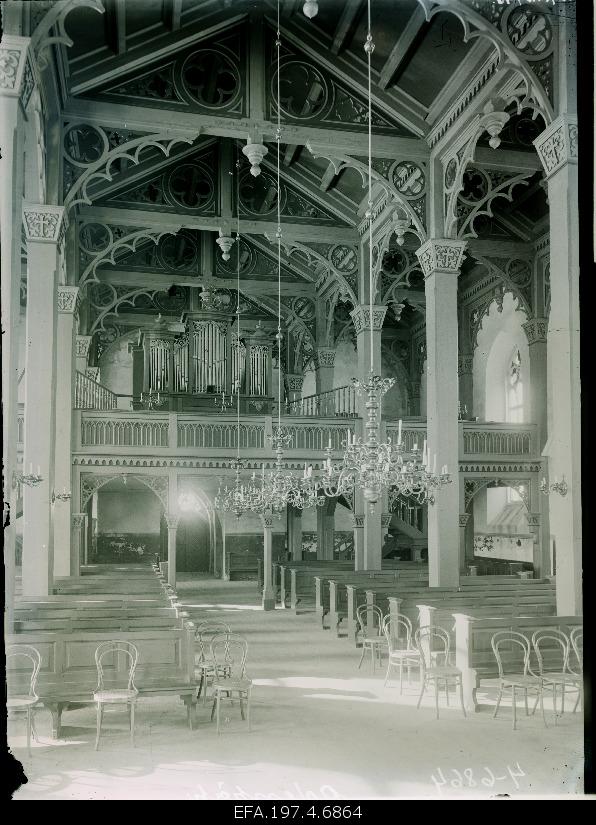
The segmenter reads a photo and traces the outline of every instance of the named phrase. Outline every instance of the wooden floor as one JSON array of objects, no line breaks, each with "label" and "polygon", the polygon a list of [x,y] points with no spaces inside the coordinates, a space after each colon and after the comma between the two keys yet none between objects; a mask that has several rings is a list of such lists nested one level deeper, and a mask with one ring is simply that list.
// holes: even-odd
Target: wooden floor
[{"label": "wooden floor", "polygon": [[[569,713],[545,731],[539,715],[519,718],[519,730],[511,731],[510,707],[507,703],[495,721],[490,707],[464,720],[453,696],[450,709],[442,705],[440,721],[435,719],[432,697],[425,698],[421,709],[416,712],[417,682],[400,694],[396,688],[383,689],[383,673],[364,667],[358,672],[359,650],[322,629],[311,614],[296,616],[285,610],[263,613],[254,582],[223,582],[181,573],[178,592],[192,618],[198,620],[208,617],[223,619],[249,641],[248,672],[254,681],[252,734],[247,733],[236,703],[223,712],[222,734],[218,737],[208,707],[199,706],[197,730],[190,732],[179,699],[147,698],[138,705],[136,748],[129,746],[124,715],[116,711],[106,718],[100,751],[94,752],[95,715],[93,707],[65,712],[61,740],[51,742],[49,714],[41,709],[36,720],[41,742],[34,743],[31,758],[26,754],[23,721],[11,722],[9,743],[30,781],[15,794],[15,799],[329,799],[349,799],[452,796],[461,794],[476,795],[581,794],[583,716]],[[448,784],[469,768],[467,784],[461,792]],[[486,684],[483,701],[494,704],[495,690]]]}]

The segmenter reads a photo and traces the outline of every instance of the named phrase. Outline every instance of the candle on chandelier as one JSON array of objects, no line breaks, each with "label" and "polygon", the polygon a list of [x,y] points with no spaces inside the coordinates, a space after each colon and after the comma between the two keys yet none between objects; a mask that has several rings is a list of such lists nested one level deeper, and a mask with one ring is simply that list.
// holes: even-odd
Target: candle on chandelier
[{"label": "candle on chandelier", "polygon": [[413,451],[416,452],[418,448],[418,446],[417,442],[415,443],[414,443],[413,447]]},{"label": "candle on chandelier", "polygon": [[433,474],[436,474],[437,460],[436,454],[434,454],[433,459]]},{"label": "candle on chandelier", "polygon": [[448,473],[448,468],[446,464],[444,465],[443,465],[441,473],[443,475],[447,475]]},{"label": "candle on chandelier", "polygon": [[37,476],[40,477],[41,475],[41,469],[39,464],[37,467]]},{"label": "candle on chandelier", "polygon": [[304,473],[303,478],[306,479],[308,478],[307,469],[307,465],[305,461],[304,468]]}]

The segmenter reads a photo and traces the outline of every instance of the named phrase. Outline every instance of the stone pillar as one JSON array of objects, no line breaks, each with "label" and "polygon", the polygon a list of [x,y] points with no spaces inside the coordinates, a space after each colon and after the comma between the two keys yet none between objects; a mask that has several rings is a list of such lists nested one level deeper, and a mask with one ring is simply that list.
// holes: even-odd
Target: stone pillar
[{"label": "stone pillar", "polygon": [[168,532],[168,542],[167,546],[168,552],[168,584],[175,588],[176,586],[176,552],[177,530],[180,516],[176,513],[166,513],[165,516]]},{"label": "stone pillar", "polygon": [[473,354],[458,355],[459,398],[459,404],[463,418],[473,418]]},{"label": "stone pillar", "polygon": [[[0,236],[2,240],[0,245],[2,353],[2,436],[4,524],[3,539],[4,546],[6,619],[9,627],[12,621],[15,574],[15,522],[18,492],[12,481],[17,470],[18,382],[18,336],[16,332],[20,309],[22,203],[24,183],[24,115],[33,87],[33,69],[28,55],[30,39],[4,33],[0,47]],[[9,10],[3,8],[5,16]]]},{"label": "stone pillar", "polygon": [[272,532],[273,516],[269,511],[261,516],[263,527],[263,582],[262,607],[264,611],[274,610],[276,601],[275,592],[273,585],[272,566]]},{"label": "stone pillar", "polygon": [[364,514],[353,514],[352,518],[353,526],[354,560],[354,570],[359,571],[364,569]]},{"label": "stone pillar", "polygon": [[28,291],[26,325],[25,451],[24,460],[24,472],[39,470],[43,480],[35,486],[23,486],[23,557],[22,576],[23,598],[30,599],[46,596],[52,593],[54,563],[53,558],[52,492],[54,488],[55,446],[55,424],[57,289],[60,249],[64,235],[63,207],[25,204],[23,208],[28,264]]},{"label": "stone pillar", "polygon": [[298,561],[302,559],[302,509],[287,505],[287,543],[289,559],[294,561]]},{"label": "stone pillar", "polygon": [[468,575],[467,567],[470,562],[468,549],[467,546],[467,527],[470,517],[470,513],[459,513],[459,532],[460,552],[459,556],[460,560],[460,573],[463,575]]},{"label": "stone pillar", "polygon": [[582,571],[581,454],[579,300],[579,263],[577,150],[578,134],[577,119],[571,115],[560,115],[534,142],[547,176],[550,214],[550,282],[551,296],[547,340],[548,359],[549,435],[544,454],[548,457],[550,481],[564,476],[568,486],[566,497],[552,492],[549,498],[550,533],[554,542],[557,562],[557,614],[562,615],[579,615],[582,611],[581,585]]},{"label": "stone pillar", "polygon": [[[334,389],[334,370],[335,350],[328,347],[316,347],[314,357],[316,388],[316,393],[319,394],[329,392]],[[328,412],[324,414],[333,414]]]},{"label": "stone pillar", "polygon": [[336,499],[330,499],[328,498],[323,506],[317,508],[316,512],[317,522],[317,559],[322,560],[333,560],[334,540],[334,515],[336,503]]},{"label": "stone pillar", "polygon": [[[544,548],[542,539],[541,522],[541,513],[527,513],[528,528],[533,537],[533,558],[534,574],[536,578],[541,578],[546,577],[552,574],[549,556],[544,554]],[[547,552],[549,547],[547,542]]]},{"label": "stone pillar", "polygon": [[[371,362],[370,306],[366,305],[358,305],[350,313],[353,321],[357,339],[358,364],[357,377],[364,382],[370,374]],[[373,313],[372,358],[373,372],[381,376],[381,338],[383,324],[387,309],[386,305],[373,305]],[[365,419],[365,410],[366,394],[360,394],[358,407],[360,416]]]},{"label": "stone pillar", "polygon": [[90,348],[92,337],[85,335],[76,335],[75,344],[75,365],[76,371],[86,374],[87,367]]},{"label": "stone pillar", "polygon": [[[74,389],[75,367],[74,348],[79,298],[79,288],[71,286],[59,286],[57,298],[57,363],[59,367],[56,373],[56,435],[54,488],[56,493],[71,492],[72,434],[72,414],[74,403]],[[78,567],[72,568],[73,557],[71,553],[71,500],[56,499],[54,506],[54,575],[60,577],[78,575]]]},{"label": "stone pillar", "polygon": [[458,515],[460,511],[458,475],[459,460],[458,413],[458,336],[457,281],[466,245],[466,241],[446,239],[434,239],[425,243],[417,253],[425,278],[427,366],[427,431],[428,447],[431,458],[436,455],[437,473],[445,464],[454,481],[437,491],[435,504],[428,507],[429,586],[457,586],[459,581],[459,530]]},{"label": "stone pillar", "polygon": [[70,548],[71,552],[70,565],[70,576],[79,576],[81,564],[85,563],[86,515],[86,513],[74,513],[70,516],[72,521],[71,528],[71,535]]}]

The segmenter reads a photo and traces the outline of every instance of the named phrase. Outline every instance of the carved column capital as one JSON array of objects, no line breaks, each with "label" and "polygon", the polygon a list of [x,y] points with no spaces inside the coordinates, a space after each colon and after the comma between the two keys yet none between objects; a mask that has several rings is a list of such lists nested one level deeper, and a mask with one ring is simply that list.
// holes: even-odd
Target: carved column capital
[{"label": "carved column capital", "polygon": [[562,114],[554,121],[533,141],[543,166],[547,179],[568,163],[578,164],[578,133],[577,116]]},{"label": "carved column capital", "polygon": [[85,373],[88,378],[97,383],[99,379],[99,367],[95,366],[96,367],[87,367]]},{"label": "carved column capital", "polygon": [[381,525],[382,529],[388,529],[390,525],[392,518],[392,513],[383,513],[381,516]]},{"label": "carved column capital", "polygon": [[470,514],[468,513],[460,513],[459,516],[459,526],[462,527],[466,527],[468,522],[470,518]]},{"label": "carved column capital", "polygon": [[23,108],[26,108],[35,84],[35,75],[32,61],[30,55],[30,38],[4,34],[0,46],[0,96],[13,97],[20,97]]},{"label": "carved column capital", "polygon": [[303,386],[304,376],[300,374],[294,374],[286,373],[284,377],[286,388],[290,392],[301,392]]},{"label": "carved column capital", "polygon": [[547,341],[548,321],[546,318],[533,318],[522,325],[528,341],[529,346],[536,343],[543,343]]},{"label": "carved column capital", "polygon": [[541,522],[541,513],[527,513],[527,520],[529,529],[536,529],[540,526]]},{"label": "carved column capital", "polygon": [[165,513],[164,516],[167,526],[168,530],[176,530],[178,526],[180,518],[180,513]]},{"label": "carved column capital", "polygon": [[358,515],[354,514],[352,517],[352,525],[354,529],[364,529],[364,519],[365,519],[364,515]]},{"label": "carved column capital", "polygon": [[[364,331],[370,331],[371,324],[370,315],[370,309],[369,305],[357,305],[350,313],[357,334]],[[373,305],[372,310],[373,310],[372,325],[373,331],[381,331],[387,310],[387,305]]]},{"label": "carved column capital", "polygon": [[465,240],[445,239],[430,239],[416,251],[425,279],[437,272],[448,274],[459,275],[467,243]]},{"label": "carved column capital", "polygon": [[80,294],[79,287],[59,285],[57,292],[57,309],[59,313],[78,314],[80,303]]},{"label": "carved column capital", "polygon": [[264,529],[271,529],[273,525],[273,518],[272,514],[261,514],[260,518]]},{"label": "carved column capital", "polygon": [[27,242],[38,242],[60,244],[63,240],[65,229],[65,207],[40,204],[23,204],[23,221]]},{"label": "carved column capital", "polygon": [[85,521],[86,517],[86,513],[72,513],[71,518],[72,528],[75,530],[80,529],[83,525]]},{"label": "carved column capital", "polygon": [[90,346],[92,338],[91,336],[81,335],[77,335],[76,337],[75,348],[76,346],[75,353],[77,358],[87,358],[89,353]]},{"label": "carved column capital", "polygon": [[314,362],[315,368],[326,367],[334,367],[335,359],[335,349],[324,347],[319,347],[315,350],[314,357]]}]

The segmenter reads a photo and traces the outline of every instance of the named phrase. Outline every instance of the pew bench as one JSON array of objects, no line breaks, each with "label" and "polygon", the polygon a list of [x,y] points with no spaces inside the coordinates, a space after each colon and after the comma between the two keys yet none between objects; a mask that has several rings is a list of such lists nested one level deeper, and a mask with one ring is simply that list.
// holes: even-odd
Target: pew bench
[{"label": "pew bench", "polygon": [[246,553],[231,551],[226,551],[226,571],[225,580],[230,581],[239,580],[254,579],[258,582],[262,581],[262,559],[258,556]]},{"label": "pew bench", "polygon": [[[97,672],[94,657],[95,651],[100,643],[114,639],[114,633],[85,631],[71,634],[44,632],[7,636],[7,644],[30,644],[40,652],[42,662],[36,689],[40,703],[52,714],[52,735],[56,738],[60,736],[62,711],[94,703],[93,693],[97,685]],[[183,627],[129,631],[124,640],[134,643],[140,653],[134,680],[141,698],[152,696],[179,696],[186,707],[188,723],[192,731],[196,705],[197,684],[194,679],[194,624],[186,621]],[[128,662],[125,656],[112,655],[112,660],[104,659],[104,670],[107,684],[118,676],[124,679],[127,672]],[[26,692],[31,669],[15,662],[8,670],[7,677]]]}]

